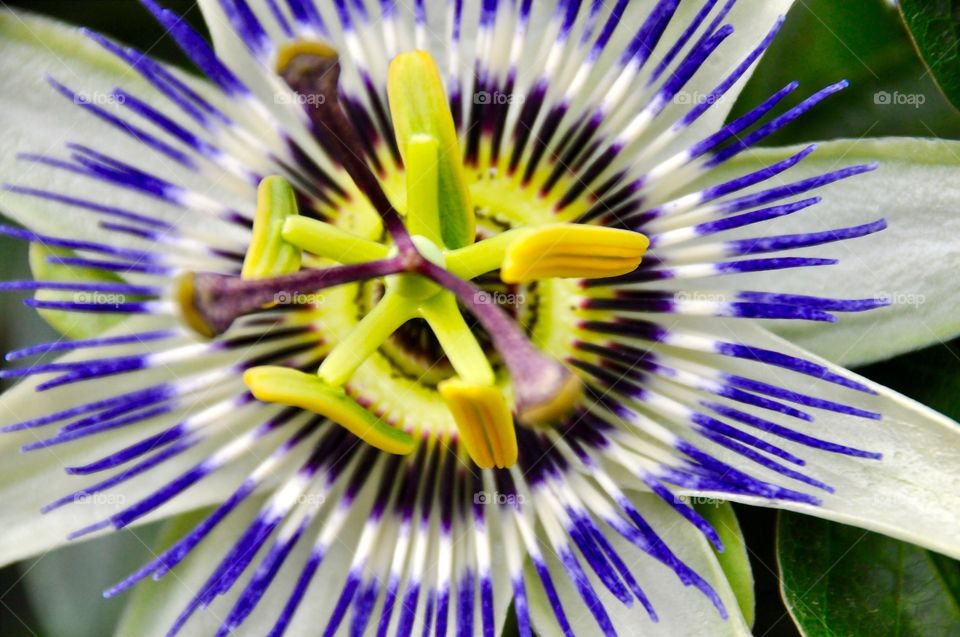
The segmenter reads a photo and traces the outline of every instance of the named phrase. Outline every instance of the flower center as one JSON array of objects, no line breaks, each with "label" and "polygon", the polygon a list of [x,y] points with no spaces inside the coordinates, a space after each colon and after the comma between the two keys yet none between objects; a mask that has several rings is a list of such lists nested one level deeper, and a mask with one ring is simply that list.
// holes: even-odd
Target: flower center
[{"label": "flower center", "polygon": [[[427,301],[441,293],[444,289],[429,279],[417,274],[398,274],[386,278],[386,295],[396,294],[410,302]],[[446,267],[444,251],[430,239],[421,235],[412,235],[413,244],[424,259],[442,268]],[[390,252],[395,256],[396,250]]]},{"label": "flower center", "polygon": [[[309,299],[324,289],[324,302],[317,307],[317,325],[331,346],[316,375],[287,368],[261,367],[248,370],[244,380],[257,399],[301,407],[331,418],[374,446],[393,453],[411,453],[417,432],[446,436],[456,432],[472,460],[483,468],[513,466],[518,456],[513,414],[522,424],[538,425],[560,421],[576,406],[582,383],[567,367],[538,348],[494,295],[469,281],[498,273],[501,284],[526,285],[536,282],[548,291],[552,279],[604,278],[632,272],[649,244],[644,236],[624,230],[565,223],[510,228],[477,241],[476,211],[454,124],[436,65],[426,52],[402,54],[391,63],[388,84],[390,109],[405,170],[404,204],[395,206],[365,162],[357,133],[341,109],[337,84],[339,65],[334,54],[322,46],[297,44],[283,54],[280,73],[294,91],[316,98],[305,101],[320,142],[336,156],[379,217],[365,237],[341,225],[298,215],[293,189],[280,177],[267,178],[260,186],[253,235],[240,278],[197,274],[184,276],[178,289],[185,322],[209,337],[222,333],[239,317],[276,303]],[[391,381],[381,350],[401,327],[417,319],[431,331],[455,373],[431,386],[417,378],[401,386]],[[382,281],[382,296],[360,317],[356,312],[360,281]],[[503,362],[503,374],[496,373],[475,332],[465,320],[463,309],[475,318]]]}]

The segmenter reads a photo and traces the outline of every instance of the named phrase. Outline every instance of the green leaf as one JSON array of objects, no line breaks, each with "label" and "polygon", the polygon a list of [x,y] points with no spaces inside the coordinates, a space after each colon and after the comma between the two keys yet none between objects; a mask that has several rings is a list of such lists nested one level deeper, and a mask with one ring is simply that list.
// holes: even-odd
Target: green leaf
[{"label": "green leaf", "polygon": [[900,10],[917,50],[943,92],[955,107],[960,107],[960,2],[953,0],[900,0]]},{"label": "green leaf", "polygon": [[754,623],[756,601],[754,587],[754,580],[746,545],[735,511],[730,503],[721,501],[714,501],[695,505],[696,510],[715,528],[724,546],[724,551],[716,553],[720,565],[730,584],[746,623],[752,627]]},{"label": "green leaf", "polygon": [[[785,100],[784,106],[792,106],[823,86],[845,78],[851,86],[804,115],[797,125],[788,126],[762,143],[773,146],[844,137],[914,136],[956,138],[960,133],[960,119],[918,57],[896,10],[885,0],[806,0],[794,4],[780,33],[767,52],[741,95],[733,114],[737,115],[758,104],[792,80],[800,81],[800,88]],[[929,0],[913,0],[915,4],[946,4]]]},{"label": "green leaf", "polygon": [[902,637],[939,637],[954,634],[960,623],[960,563],[921,548],[866,531],[797,514],[781,513],[778,534],[778,557],[780,565],[782,593],[793,619],[806,637]]},{"label": "green leaf", "polygon": [[[31,269],[36,280],[41,281],[74,282],[122,282],[121,278],[110,273],[92,269],[50,264],[46,257],[71,257],[75,255],[71,250],[54,248],[34,242],[30,247],[29,258]],[[127,317],[121,314],[95,313],[81,313],[38,309],[39,315],[58,332],[71,339],[82,339],[96,336],[124,321]],[[38,300],[84,302],[77,297],[85,293],[69,291],[38,290],[35,295]]]}]

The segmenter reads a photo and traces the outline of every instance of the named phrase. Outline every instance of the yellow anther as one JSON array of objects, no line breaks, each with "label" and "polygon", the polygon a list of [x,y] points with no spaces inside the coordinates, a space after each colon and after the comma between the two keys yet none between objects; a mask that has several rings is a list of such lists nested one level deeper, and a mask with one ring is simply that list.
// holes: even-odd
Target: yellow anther
[{"label": "yellow anther", "polygon": [[180,275],[174,282],[173,294],[180,319],[198,334],[206,338],[214,338],[218,334],[197,309],[195,294],[195,273],[187,272]]},{"label": "yellow anther", "polygon": [[271,176],[262,180],[259,186],[257,195],[258,199],[251,241],[245,257],[242,269],[242,279],[261,279],[297,272],[301,266],[301,252],[298,247],[286,241],[282,235],[283,224],[287,219],[298,215],[295,193],[289,183],[281,177]]},{"label": "yellow anther", "polygon": [[[462,162],[462,156],[453,118],[438,69],[431,55],[421,50],[398,55],[391,63],[388,74],[388,98],[397,141],[407,169],[411,170],[411,142],[423,135],[431,137],[437,142],[436,162],[438,209],[440,213],[440,231],[445,247],[455,249],[471,244],[475,238],[475,218],[471,195]],[[414,200],[407,208],[418,205]]]},{"label": "yellow anther", "polygon": [[282,235],[285,240],[313,254],[345,264],[354,264],[378,260],[386,257],[389,251],[387,246],[364,238],[328,223],[307,217],[299,216],[290,216],[283,224]]},{"label": "yellow anther", "polygon": [[522,283],[547,278],[604,278],[626,274],[637,269],[650,241],[643,235],[632,231],[579,224],[558,224],[539,228],[523,235],[507,249],[501,270],[502,281],[509,283]]},{"label": "yellow anther", "polygon": [[387,424],[346,394],[343,389],[329,386],[315,376],[285,367],[263,366],[247,370],[244,375],[244,382],[257,399],[266,402],[295,406],[322,415],[342,426],[367,443],[388,453],[404,455],[412,452],[415,445],[413,438],[408,434]]},{"label": "yellow anther", "polygon": [[301,55],[306,55],[325,58],[337,56],[337,51],[327,44],[317,41],[300,40],[288,43],[279,48],[277,54],[277,58],[275,66],[278,73],[282,74],[294,59]]},{"label": "yellow anther", "polygon": [[493,386],[471,384],[454,377],[439,384],[438,389],[455,420],[462,442],[473,461],[481,468],[507,468],[516,464],[518,452],[516,436],[512,414],[500,389]]}]

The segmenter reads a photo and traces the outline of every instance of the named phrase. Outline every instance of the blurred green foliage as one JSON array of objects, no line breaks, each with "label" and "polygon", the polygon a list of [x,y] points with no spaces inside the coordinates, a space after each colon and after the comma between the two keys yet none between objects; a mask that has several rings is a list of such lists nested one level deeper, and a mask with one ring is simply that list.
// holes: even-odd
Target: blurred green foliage
[{"label": "blurred green foliage", "polygon": [[901,637],[940,637],[957,634],[960,629],[960,569],[955,561],[921,548],[881,535],[799,514],[781,513],[779,526],[780,562],[785,594],[793,615],[803,628],[806,637]]},{"label": "blurred green foliage", "polygon": [[800,81],[800,87],[785,103],[791,106],[823,87],[843,79],[851,85],[766,141],[766,145],[783,145],[842,137],[849,138],[895,136],[935,137],[960,139],[960,117],[943,95],[915,51],[897,10],[883,0],[801,0],[796,2],[778,38],[766,54],[734,110],[741,112],[760,102],[792,80]]},{"label": "blurred green foliage", "polygon": [[960,19],[960,4],[954,0],[900,0],[899,5],[904,21],[908,28],[918,52],[930,70],[944,94],[956,106],[960,106]]}]

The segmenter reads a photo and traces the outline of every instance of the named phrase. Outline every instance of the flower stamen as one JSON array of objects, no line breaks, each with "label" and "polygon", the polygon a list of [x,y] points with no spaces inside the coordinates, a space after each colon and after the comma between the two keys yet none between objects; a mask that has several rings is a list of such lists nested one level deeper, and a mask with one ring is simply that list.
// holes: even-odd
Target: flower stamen
[{"label": "flower stamen", "polygon": [[468,280],[499,269],[501,280],[506,283],[523,283],[552,278],[598,279],[629,274],[638,268],[650,242],[643,234],[629,230],[570,223],[547,225],[535,228],[521,228],[509,230],[474,244],[450,252],[447,256],[448,269],[457,276]]},{"label": "flower stamen", "polygon": [[397,291],[388,291],[372,310],[356,325],[345,339],[339,342],[324,360],[318,372],[320,378],[329,385],[339,387],[345,384],[359,367],[400,327],[415,316],[407,299]]},{"label": "flower stamen", "polygon": [[322,44],[309,46],[301,41],[280,52],[278,59],[285,64],[279,70],[280,75],[297,94],[311,99],[304,100],[316,134],[321,142],[341,164],[381,217],[385,226],[402,254],[414,253],[415,249],[398,213],[385,193],[376,176],[363,158],[365,154],[358,133],[341,106],[339,87],[340,66],[338,56],[334,50]]},{"label": "flower stamen", "polygon": [[[428,210],[437,210],[443,245],[451,250],[474,243],[476,235],[475,212],[462,161],[462,155],[452,114],[439,72],[431,55],[423,50],[399,54],[391,63],[388,72],[387,90],[396,139],[407,169],[408,184],[414,184],[412,189],[408,188],[408,213],[429,219]],[[430,139],[437,149],[431,154],[431,143]],[[435,189],[436,194],[431,201],[427,200]]]},{"label": "flower stamen", "polygon": [[244,381],[256,398],[265,402],[296,406],[329,418],[371,445],[389,453],[405,455],[413,451],[416,443],[409,434],[387,424],[346,394],[343,388],[330,386],[316,376],[286,367],[262,366],[245,371]]},{"label": "flower stamen", "polygon": [[411,234],[424,236],[434,244],[443,244],[441,224],[441,211],[439,197],[439,182],[440,176],[438,167],[439,145],[435,137],[425,134],[419,133],[412,136],[406,145],[405,163],[407,179],[407,207],[406,224]]},{"label": "flower stamen", "polygon": [[501,279],[507,283],[522,283],[548,278],[578,278],[593,279],[624,275],[636,270],[649,244],[649,240],[644,235],[631,231],[604,227],[573,224],[558,224],[544,227],[522,235],[509,245],[505,253],[501,269]]},{"label": "flower stamen", "polygon": [[452,292],[478,320],[490,336],[495,348],[501,356],[510,374],[516,399],[516,409],[521,419],[528,424],[552,424],[571,412],[581,395],[582,383],[566,366],[539,351],[519,329],[513,319],[499,306],[489,304],[484,301],[485,296],[479,288],[430,262],[425,262],[421,265],[420,272]]},{"label": "flower stamen", "polygon": [[285,221],[282,230],[282,235],[285,240],[312,254],[344,264],[352,264],[383,259],[387,257],[389,248],[383,244],[364,238],[332,224],[304,216],[290,216]]},{"label": "flower stamen", "polygon": [[467,382],[484,386],[493,386],[496,380],[494,372],[485,353],[462,315],[452,294],[444,293],[437,296],[420,305],[420,314],[427,322],[458,375]]},{"label": "flower stamen", "polygon": [[297,246],[290,243],[283,237],[284,222],[288,219],[299,215],[294,190],[286,180],[280,177],[267,177],[260,182],[257,194],[257,208],[255,216],[252,237],[244,261],[241,275],[243,279],[260,279],[298,272],[301,267],[302,252]]},{"label": "flower stamen", "polygon": [[481,468],[509,468],[517,462],[518,450],[512,414],[500,389],[489,385],[468,383],[456,377],[439,383],[438,390],[454,417],[463,443],[474,462]]}]

